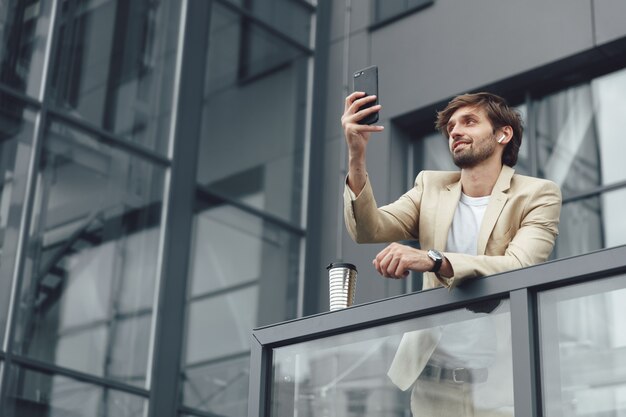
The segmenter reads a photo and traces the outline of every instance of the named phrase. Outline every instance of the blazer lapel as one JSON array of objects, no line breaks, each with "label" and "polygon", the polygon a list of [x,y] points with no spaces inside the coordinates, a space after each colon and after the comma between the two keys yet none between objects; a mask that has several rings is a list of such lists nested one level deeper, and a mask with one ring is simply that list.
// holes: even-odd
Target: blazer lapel
[{"label": "blazer lapel", "polygon": [[489,237],[505,205],[508,198],[507,194],[505,193],[510,187],[510,182],[515,170],[507,165],[503,165],[501,172],[495,184],[486,210],[483,219],[479,232],[477,246],[477,255],[484,255]]},{"label": "blazer lapel", "polygon": [[438,250],[446,250],[447,238],[458,203],[460,199],[461,191],[461,182],[457,180],[457,182],[447,185],[446,188],[441,190],[439,194],[439,201],[436,219],[436,225],[434,230],[435,234],[434,239],[434,248]]}]

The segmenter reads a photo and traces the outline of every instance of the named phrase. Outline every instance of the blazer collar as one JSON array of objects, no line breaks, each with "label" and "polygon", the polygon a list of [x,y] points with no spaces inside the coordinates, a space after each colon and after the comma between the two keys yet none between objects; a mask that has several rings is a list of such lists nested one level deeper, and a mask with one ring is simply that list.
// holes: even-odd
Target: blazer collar
[{"label": "blazer collar", "polygon": [[[477,247],[477,253],[482,256],[485,252],[488,239],[503,208],[508,198],[505,192],[509,189],[511,180],[514,173],[514,169],[504,164],[498,178],[495,184],[479,231]],[[447,239],[454,215],[459,202],[462,188],[461,186],[460,177],[455,176],[456,181],[449,184],[440,193],[434,240],[434,245],[436,249],[445,250]]]},{"label": "blazer collar", "polygon": [[477,250],[477,255],[484,255],[485,253],[488,240],[499,217],[508,199],[506,192],[510,187],[511,180],[514,173],[514,169],[504,164],[491,194],[488,206],[487,206],[478,235]]}]

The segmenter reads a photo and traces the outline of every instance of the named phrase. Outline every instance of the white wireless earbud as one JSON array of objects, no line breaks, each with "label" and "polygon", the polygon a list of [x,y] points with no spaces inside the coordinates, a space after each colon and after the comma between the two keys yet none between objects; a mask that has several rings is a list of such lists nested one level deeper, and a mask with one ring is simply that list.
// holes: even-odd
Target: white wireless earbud
[{"label": "white wireless earbud", "polygon": [[502,142],[506,137],[506,136],[504,133],[497,141],[498,143],[502,143]]}]

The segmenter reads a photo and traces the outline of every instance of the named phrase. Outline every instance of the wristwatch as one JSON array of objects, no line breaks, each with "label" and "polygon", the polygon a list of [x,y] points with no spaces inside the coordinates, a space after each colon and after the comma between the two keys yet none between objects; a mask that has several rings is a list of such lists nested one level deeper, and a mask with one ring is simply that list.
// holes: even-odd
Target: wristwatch
[{"label": "wristwatch", "polygon": [[440,269],[442,265],[444,257],[444,255],[440,252],[439,251],[434,249],[429,249],[431,250],[428,250],[427,254],[435,263],[433,267],[429,272],[432,272],[437,273]]}]

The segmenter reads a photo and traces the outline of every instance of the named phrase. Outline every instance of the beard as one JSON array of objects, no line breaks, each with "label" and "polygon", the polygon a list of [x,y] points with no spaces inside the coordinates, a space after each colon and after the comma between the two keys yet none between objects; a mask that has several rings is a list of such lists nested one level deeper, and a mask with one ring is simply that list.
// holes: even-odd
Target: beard
[{"label": "beard", "polygon": [[458,153],[453,153],[453,161],[456,166],[462,169],[467,168],[472,168],[491,157],[495,151],[496,147],[495,135],[480,141],[481,144],[477,146],[477,141],[472,142],[473,147],[465,149]]}]

